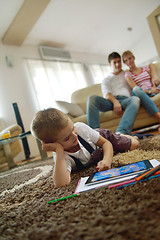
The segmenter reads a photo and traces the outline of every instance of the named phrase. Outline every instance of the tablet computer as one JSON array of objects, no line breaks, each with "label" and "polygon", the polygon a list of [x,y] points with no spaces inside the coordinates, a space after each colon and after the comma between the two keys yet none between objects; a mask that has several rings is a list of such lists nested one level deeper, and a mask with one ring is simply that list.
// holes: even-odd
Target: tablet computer
[{"label": "tablet computer", "polygon": [[134,178],[135,174],[136,173],[141,174],[147,170],[152,169],[150,168],[154,168],[149,160],[145,160],[141,161],[130,164],[125,165],[121,167],[115,168],[114,168],[107,170],[99,172],[96,172],[90,175],[90,176],[86,182],[85,184],[88,185],[100,183],[106,181],[110,181],[118,178],[123,178],[125,174],[125,176],[132,176],[132,174]]}]

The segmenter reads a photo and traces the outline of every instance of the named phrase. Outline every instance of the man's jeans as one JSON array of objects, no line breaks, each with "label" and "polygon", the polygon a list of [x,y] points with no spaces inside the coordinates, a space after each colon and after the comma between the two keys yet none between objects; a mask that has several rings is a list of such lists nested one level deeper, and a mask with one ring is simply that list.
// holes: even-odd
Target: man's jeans
[{"label": "man's jeans", "polygon": [[142,105],[150,116],[154,115],[155,113],[159,112],[159,110],[153,100],[138,86],[135,86],[132,90],[133,96],[135,96],[139,97]]},{"label": "man's jeans", "polygon": [[[140,104],[140,100],[139,98],[135,96],[129,97],[121,96],[117,96],[116,98],[120,103],[122,107],[123,110],[125,110],[122,117],[118,127],[116,131],[116,133],[130,134],[138,112]],[[93,95],[89,97],[87,101],[87,121],[89,126],[95,129],[100,127],[99,113],[100,111],[103,112],[111,110],[113,110],[113,104],[108,100],[100,96]]]}]

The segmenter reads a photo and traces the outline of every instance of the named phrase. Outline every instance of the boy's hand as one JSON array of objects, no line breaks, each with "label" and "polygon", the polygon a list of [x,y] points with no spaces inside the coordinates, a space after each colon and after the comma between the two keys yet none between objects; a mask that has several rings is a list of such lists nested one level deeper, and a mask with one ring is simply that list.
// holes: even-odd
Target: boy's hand
[{"label": "boy's hand", "polygon": [[97,167],[96,167],[98,171],[101,171],[110,169],[111,167],[113,155],[113,147],[111,143],[112,142],[110,142],[101,136],[100,136],[96,144],[100,147],[102,147],[103,151],[103,158],[102,160],[98,162]]},{"label": "boy's hand", "polygon": [[47,143],[47,144],[42,141],[41,144],[42,142],[42,150],[47,151],[45,152],[50,151],[56,152],[58,149],[62,149],[63,151],[63,148],[61,144],[57,143]]},{"label": "boy's hand", "polygon": [[111,162],[109,161],[102,160],[98,162],[97,167],[96,167],[98,171],[100,171],[107,170],[111,168]]}]

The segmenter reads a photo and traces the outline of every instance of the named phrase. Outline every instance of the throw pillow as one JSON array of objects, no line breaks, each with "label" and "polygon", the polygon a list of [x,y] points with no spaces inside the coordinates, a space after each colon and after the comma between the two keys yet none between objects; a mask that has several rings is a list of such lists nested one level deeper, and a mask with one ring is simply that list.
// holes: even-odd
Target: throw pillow
[{"label": "throw pillow", "polygon": [[75,103],[71,103],[63,101],[56,101],[56,103],[59,109],[65,113],[70,115],[74,117],[77,117],[85,114],[81,108],[76,104]]}]

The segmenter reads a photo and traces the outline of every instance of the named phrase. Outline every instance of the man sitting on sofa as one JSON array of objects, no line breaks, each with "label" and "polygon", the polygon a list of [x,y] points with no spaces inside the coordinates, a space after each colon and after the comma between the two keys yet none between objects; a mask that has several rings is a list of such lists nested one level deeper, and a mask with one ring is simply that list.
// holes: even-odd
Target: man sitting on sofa
[{"label": "man sitting on sofa", "polygon": [[[131,96],[131,89],[127,83],[125,79],[124,72],[122,69],[121,61],[121,57],[116,51],[108,55],[108,61],[112,69],[112,73],[108,77],[103,80],[101,85],[103,97],[94,95],[90,96],[87,101],[87,121],[89,126],[95,129],[100,127],[99,114],[100,110],[102,112],[113,110],[117,114],[122,116],[121,120],[118,127],[116,131],[117,134],[130,134],[139,109],[140,103],[140,99],[135,96]],[[122,110],[124,110],[123,116],[122,114]]]}]

